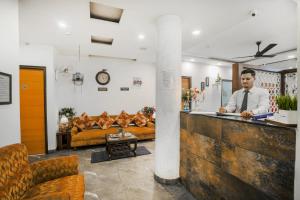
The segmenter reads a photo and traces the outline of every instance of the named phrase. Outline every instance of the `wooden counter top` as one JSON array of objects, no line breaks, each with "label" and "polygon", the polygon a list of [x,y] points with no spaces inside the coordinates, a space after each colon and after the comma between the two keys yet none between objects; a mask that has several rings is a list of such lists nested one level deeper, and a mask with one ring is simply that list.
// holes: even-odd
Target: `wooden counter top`
[{"label": "wooden counter top", "polygon": [[196,198],[201,199],[245,200],[250,199],[293,199],[295,148],[296,129],[250,120],[244,120],[239,117],[192,114],[182,112],[180,115],[181,138],[180,139],[180,175],[182,182],[186,187]]},{"label": "wooden counter top", "polygon": [[284,126],[277,123],[277,124],[272,123],[259,120],[245,119],[241,117],[237,116],[219,116],[216,114],[202,114],[187,112],[182,111],[180,112],[184,114],[197,115],[201,115],[209,117],[223,119],[225,120],[238,121],[240,122],[253,124],[266,126],[282,128],[291,129],[297,129],[294,127]]}]

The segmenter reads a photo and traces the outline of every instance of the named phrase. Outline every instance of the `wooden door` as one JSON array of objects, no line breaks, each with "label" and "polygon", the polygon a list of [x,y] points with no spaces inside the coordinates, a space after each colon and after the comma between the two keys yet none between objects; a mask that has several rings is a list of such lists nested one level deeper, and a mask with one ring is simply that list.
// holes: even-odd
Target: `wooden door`
[{"label": "wooden door", "polygon": [[46,140],[45,117],[45,68],[26,68],[20,67],[20,104],[21,138],[21,143],[25,144],[28,150],[29,154],[42,154],[46,153]]},{"label": "wooden door", "polygon": [[[186,89],[190,89],[191,87],[191,77],[183,76],[181,77],[182,89],[182,90]],[[184,102],[182,100],[181,102],[181,110],[183,110],[183,106]]]}]

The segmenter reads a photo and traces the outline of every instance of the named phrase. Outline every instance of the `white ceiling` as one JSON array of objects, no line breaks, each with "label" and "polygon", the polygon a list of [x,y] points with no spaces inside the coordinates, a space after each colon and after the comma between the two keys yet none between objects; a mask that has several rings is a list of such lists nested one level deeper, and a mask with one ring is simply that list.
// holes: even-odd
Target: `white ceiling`
[{"label": "white ceiling", "polygon": [[[96,55],[138,59],[140,61],[155,62],[156,20],[163,14],[174,14],[180,16],[182,20],[183,46],[183,59],[193,58],[197,61],[213,64],[219,63],[212,57],[233,60],[233,57],[253,55],[257,52],[255,41],[262,40],[261,50],[270,43],[277,43],[278,45],[269,51],[270,54],[296,48],[297,29],[296,24],[296,3],[292,0],[173,0],[92,0],[96,2],[124,9],[123,15],[119,24],[89,18],[89,0],[20,0],[20,41],[26,43],[54,45],[61,54],[76,55],[80,44],[82,55]],[[114,38],[113,45],[91,44],[90,35],[96,35]],[[287,53],[271,58],[258,60],[249,62],[249,64],[261,64],[285,59],[292,53]],[[201,34],[196,37],[190,33],[196,29],[201,30]],[[63,29],[57,26],[60,21],[66,23],[67,27]],[[258,12],[257,17],[252,17],[249,12],[254,9]],[[146,36],[141,42],[137,36],[142,33]]]}]

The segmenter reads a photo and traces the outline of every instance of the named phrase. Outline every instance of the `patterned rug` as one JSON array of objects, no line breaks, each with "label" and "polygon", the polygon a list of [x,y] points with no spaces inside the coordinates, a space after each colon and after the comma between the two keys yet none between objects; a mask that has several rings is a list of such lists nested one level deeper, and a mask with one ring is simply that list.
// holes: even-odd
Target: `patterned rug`
[{"label": "patterned rug", "polygon": [[[106,151],[104,150],[105,151],[96,152],[92,152],[91,157],[91,163],[95,163],[99,162],[110,161],[108,155]],[[136,150],[136,156],[139,156],[151,154],[151,153],[146,147],[142,146],[138,146]],[[132,157],[134,156],[132,152],[131,151],[130,155],[120,156],[116,157],[115,155],[112,159],[113,160],[125,158]]]}]

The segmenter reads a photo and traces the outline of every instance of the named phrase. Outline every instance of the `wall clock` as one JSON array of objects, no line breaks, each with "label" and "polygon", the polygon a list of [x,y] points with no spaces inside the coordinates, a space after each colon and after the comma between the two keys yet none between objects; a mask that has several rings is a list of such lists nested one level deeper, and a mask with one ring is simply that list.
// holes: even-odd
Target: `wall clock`
[{"label": "wall clock", "polygon": [[110,81],[110,76],[108,72],[105,71],[107,70],[104,70],[100,71],[97,73],[95,78],[96,78],[97,83],[101,85],[105,85],[109,83]]}]

